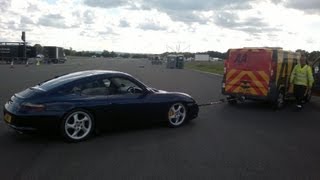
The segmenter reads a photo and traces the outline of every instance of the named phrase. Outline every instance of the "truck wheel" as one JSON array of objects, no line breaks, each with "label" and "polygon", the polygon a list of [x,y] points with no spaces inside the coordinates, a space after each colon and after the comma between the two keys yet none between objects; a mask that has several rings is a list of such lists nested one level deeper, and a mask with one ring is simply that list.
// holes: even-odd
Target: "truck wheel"
[{"label": "truck wheel", "polygon": [[233,105],[237,104],[237,99],[235,97],[231,96],[230,96],[228,97],[227,98],[227,102],[231,105]]},{"label": "truck wheel", "polygon": [[273,109],[277,110],[278,109],[282,109],[285,105],[285,97],[284,92],[282,89],[278,94],[276,99],[273,104]]}]

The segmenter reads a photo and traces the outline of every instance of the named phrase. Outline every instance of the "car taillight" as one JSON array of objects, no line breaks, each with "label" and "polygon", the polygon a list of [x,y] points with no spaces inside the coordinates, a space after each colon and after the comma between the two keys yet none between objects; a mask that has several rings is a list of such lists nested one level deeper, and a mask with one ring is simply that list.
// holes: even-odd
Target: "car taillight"
[{"label": "car taillight", "polygon": [[20,104],[22,105],[20,106],[22,111],[33,112],[40,112],[45,110],[45,105],[41,104],[26,103],[22,103],[24,104]]}]

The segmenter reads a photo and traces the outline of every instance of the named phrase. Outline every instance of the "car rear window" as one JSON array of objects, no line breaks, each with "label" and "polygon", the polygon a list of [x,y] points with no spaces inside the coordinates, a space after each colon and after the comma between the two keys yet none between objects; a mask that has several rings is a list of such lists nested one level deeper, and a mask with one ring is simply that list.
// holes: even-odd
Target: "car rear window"
[{"label": "car rear window", "polygon": [[62,81],[57,78],[53,79],[47,81],[40,84],[39,85],[38,87],[42,89],[47,91],[53,89],[66,83],[65,81]]},{"label": "car rear window", "polygon": [[46,91],[47,91],[51,90],[60,86],[62,86],[77,79],[79,79],[79,76],[75,76],[66,75],[62,76],[56,77],[52,79],[50,79],[39,84],[38,83],[38,88],[42,89]]},{"label": "car rear window", "polygon": [[41,92],[41,90],[34,87],[30,88],[28,88],[16,94],[21,98],[29,98],[39,94],[43,92],[42,90]]}]

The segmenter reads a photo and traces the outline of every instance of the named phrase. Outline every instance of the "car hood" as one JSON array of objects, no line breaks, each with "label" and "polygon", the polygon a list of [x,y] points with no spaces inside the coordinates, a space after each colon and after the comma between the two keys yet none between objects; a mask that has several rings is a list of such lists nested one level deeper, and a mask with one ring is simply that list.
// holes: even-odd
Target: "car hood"
[{"label": "car hood", "polygon": [[151,91],[158,94],[168,94],[180,96],[187,97],[193,99],[192,96],[188,95],[190,94],[179,92],[171,92],[163,90],[159,90],[154,88],[150,88]]}]

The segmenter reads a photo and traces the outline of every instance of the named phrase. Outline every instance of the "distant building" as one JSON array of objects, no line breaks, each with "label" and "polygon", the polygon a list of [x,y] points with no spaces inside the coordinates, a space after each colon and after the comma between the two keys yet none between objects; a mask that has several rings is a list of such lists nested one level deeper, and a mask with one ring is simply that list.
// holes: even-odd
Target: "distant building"
[{"label": "distant building", "polygon": [[209,54],[195,54],[195,61],[210,61],[210,57]]},{"label": "distant building", "polygon": [[224,59],[218,58],[214,57],[216,58],[211,58],[210,62],[211,61],[224,61],[222,60]]}]

